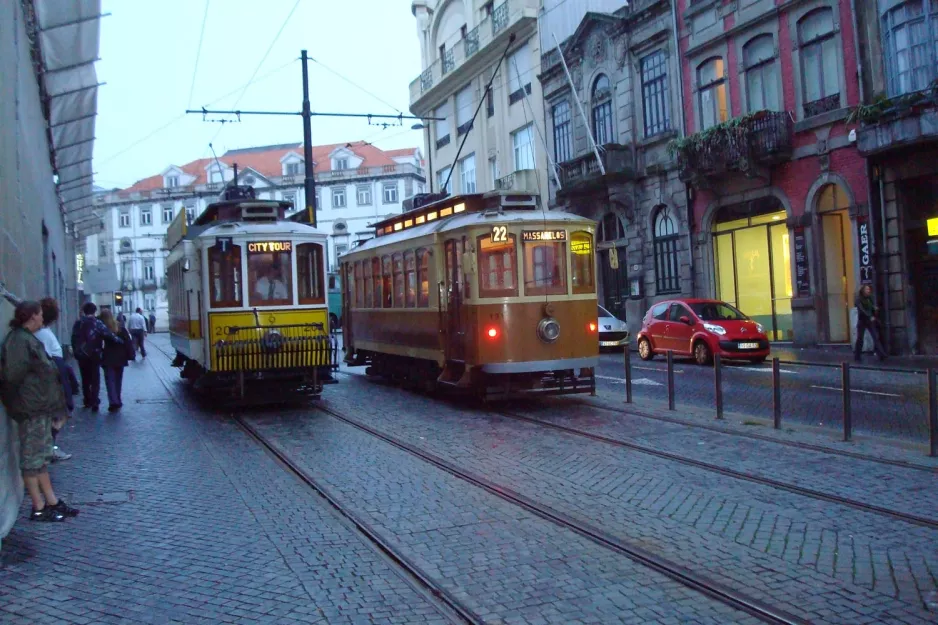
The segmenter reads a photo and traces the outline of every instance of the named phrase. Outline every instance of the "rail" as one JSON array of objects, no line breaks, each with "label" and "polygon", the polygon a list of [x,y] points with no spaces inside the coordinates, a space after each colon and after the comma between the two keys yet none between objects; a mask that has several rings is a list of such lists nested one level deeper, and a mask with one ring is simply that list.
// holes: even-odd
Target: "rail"
[{"label": "rail", "polygon": [[[856,371],[889,372],[923,377],[927,394],[926,402],[929,457],[938,457],[938,368],[912,368],[876,367],[846,363],[825,363],[783,360],[774,357],[771,361],[772,397],[772,413],[773,429],[782,429],[784,408],[782,399],[781,366],[800,367],[814,367],[838,370],[840,375],[841,388],[830,388],[841,392],[842,441],[852,442],[854,430],[854,408],[852,394],[851,374]],[[724,363],[717,353],[713,358],[715,419],[724,420]],[[676,392],[673,350],[666,353],[667,392],[668,410],[676,411]],[[632,392],[632,368],[630,350],[626,348],[624,358],[626,403],[634,403]]]}]

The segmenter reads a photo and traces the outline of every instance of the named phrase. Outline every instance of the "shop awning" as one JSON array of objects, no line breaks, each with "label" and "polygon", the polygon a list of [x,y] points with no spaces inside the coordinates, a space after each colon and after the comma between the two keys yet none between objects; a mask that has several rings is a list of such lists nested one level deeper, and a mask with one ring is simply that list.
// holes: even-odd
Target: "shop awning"
[{"label": "shop awning", "polygon": [[37,41],[40,61],[39,77],[48,106],[48,120],[54,170],[57,176],[58,192],[67,224],[81,236],[97,231],[99,220],[91,220],[93,177],[92,163],[97,107],[97,90],[99,86],[94,64],[99,55],[101,0],[33,0],[36,18]]}]

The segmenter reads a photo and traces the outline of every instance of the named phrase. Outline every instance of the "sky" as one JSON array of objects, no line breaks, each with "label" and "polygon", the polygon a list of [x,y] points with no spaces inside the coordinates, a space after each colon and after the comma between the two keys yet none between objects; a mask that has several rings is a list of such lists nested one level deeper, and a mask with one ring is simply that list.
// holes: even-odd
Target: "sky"
[{"label": "sky", "polygon": [[[112,14],[101,20],[100,60],[96,65],[98,80],[107,84],[99,88],[94,155],[95,184],[107,188],[126,187],[143,178],[160,173],[171,164],[179,165],[211,155],[210,141],[218,157],[229,149],[303,141],[301,117],[242,116],[240,123],[205,123],[200,114],[185,115],[186,108],[298,111],[302,108],[302,80],[300,51],[305,48],[312,59],[309,63],[311,111],[409,115],[409,83],[420,74],[420,54],[415,20],[410,11],[410,0],[265,0],[103,0],[103,12]],[[312,142],[316,145],[364,140],[385,149],[423,146],[423,131],[410,130],[415,120],[384,129],[361,119],[312,117]],[[366,89],[361,90],[336,74]]]}]

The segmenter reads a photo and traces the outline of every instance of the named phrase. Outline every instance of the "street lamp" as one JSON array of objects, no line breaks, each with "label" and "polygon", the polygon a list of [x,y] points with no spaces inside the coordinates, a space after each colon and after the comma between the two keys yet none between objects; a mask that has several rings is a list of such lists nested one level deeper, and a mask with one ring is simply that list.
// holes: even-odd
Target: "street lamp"
[{"label": "street lamp", "polygon": [[427,140],[426,140],[428,164],[429,169],[427,179],[428,177],[429,192],[433,194],[433,178],[432,155],[432,147],[430,143],[430,128],[429,124],[425,124],[421,122],[412,125],[412,130],[426,130],[426,134]]}]

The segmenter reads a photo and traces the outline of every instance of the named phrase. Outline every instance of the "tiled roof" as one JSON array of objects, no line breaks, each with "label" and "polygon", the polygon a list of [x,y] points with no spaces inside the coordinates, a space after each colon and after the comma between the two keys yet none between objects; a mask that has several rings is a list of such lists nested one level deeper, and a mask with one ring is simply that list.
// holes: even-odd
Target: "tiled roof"
[{"label": "tiled roof", "polygon": [[[288,152],[294,152],[302,158],[303,148],[301,143],[254,147],[231,150],[219,157],[219,161],[230,167],[237,162],[239,169],[250,167],[266,177],[279,177],[283,174],[281,160]],[[392,157],[395,155],[412,154],[417,148],[384,151],[368,143],[358,142],[313,146],[314,171],[319,174],[330,170],[329,154],[337,148],[344,147],[363,159],[360,167],[371,167],[397,164]],[[177,167],[197,179],[189,185],[207,184],[207,173],[206,168],[215,158],[202,158]],[[122,192],[128,193],[155,190],[163,187],[163,176],[161,173],[140,180]]]}]

